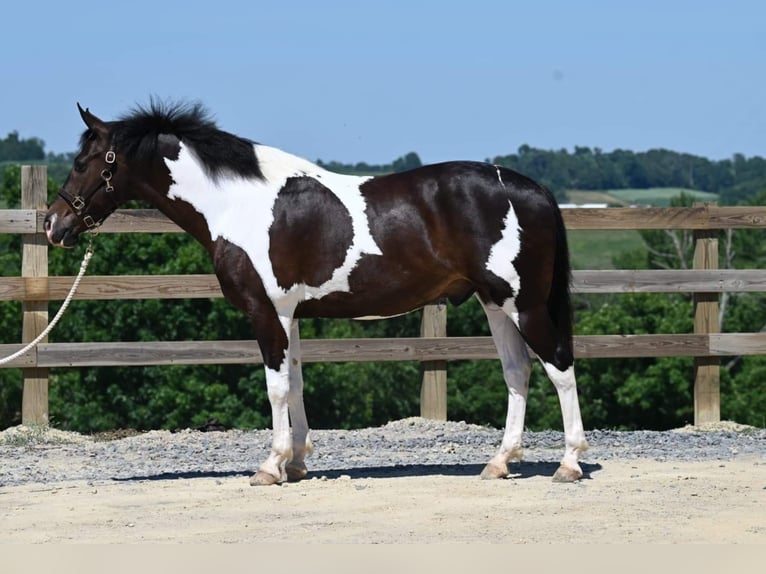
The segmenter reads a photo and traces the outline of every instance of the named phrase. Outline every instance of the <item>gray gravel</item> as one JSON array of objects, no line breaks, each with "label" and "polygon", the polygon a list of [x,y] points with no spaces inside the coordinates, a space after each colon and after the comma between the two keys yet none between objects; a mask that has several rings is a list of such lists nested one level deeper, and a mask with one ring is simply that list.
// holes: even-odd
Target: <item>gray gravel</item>
[{"label": "gray gravel", "polygon": [[[184,431],[180,432],[153,431],[117,440],[99,441],[90,437],[61,431],[16,427],[0,433],[0,487],[27,484],[46,484],[64,481],[125,481],[206,477],[249,476],[269,452],[271,434],[270,430],[213,432]],[[309,478],[375,477],[439,474],[476,475],[494,453],[502,437],[502,430],[457,422],[440,422],[411,418],[392,422],[382,427],[356,430],[311,430],[316,452],[308,459]],[[586,433],[591,448],[581,460],[586,476],[610,459],[653,459],[663,461],[730,460],[736,457],[756,457],[766,465],[766,430],[723,423],[709,429],[689,428],[663,432],[651,431],[627,432],[596,430]],[[553,474],[563,453],[563,432],[525,432],[524,441],[525,451],[524,462],[511,465],[511,473]]]}]

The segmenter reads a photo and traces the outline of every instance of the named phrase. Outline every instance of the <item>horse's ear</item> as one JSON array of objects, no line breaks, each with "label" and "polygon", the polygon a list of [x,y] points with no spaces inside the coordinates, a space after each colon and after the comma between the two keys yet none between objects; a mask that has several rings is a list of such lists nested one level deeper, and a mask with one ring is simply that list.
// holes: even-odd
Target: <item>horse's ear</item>
[{"label": "horse's ear", "polygon": [[92,129],[95,122],[98,118],[91,114],[88,108],[83,109],[77,101],[77,107],[81,117],[87,127]]}]

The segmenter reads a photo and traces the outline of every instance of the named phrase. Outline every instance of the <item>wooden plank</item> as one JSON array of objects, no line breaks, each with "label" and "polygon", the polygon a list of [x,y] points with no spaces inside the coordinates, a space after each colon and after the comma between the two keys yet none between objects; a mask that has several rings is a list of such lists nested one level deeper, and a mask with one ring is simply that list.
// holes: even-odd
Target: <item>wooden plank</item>
[{"label": "wooden plank", "polygon": [[[263,362],[255,340],[234,341],[185,341],[74,343],[41,344],[38,353],[38,364],[43,367],[134,366],[184,364],[255,364]],[[324,362],[493,360],[498,358],[491,337],[434,337],[430,338],[362,339],[310,339],[301,341],[303,363]],[[764,354],[766,350],[766,334],[721,334],[714,336],[688,334],[644,335],[604,335],[575,337],[576,359],[685,356],[689,357],[709,355],[714,356]],[[9,354],[18,349],[19,345],[8,345],[0,347]]]},{"label": "wooden plank", "polygon": [[603,230],[607,229],[622,230],[663,229],[691,229],[708,230],[734,228],[749,229],[766,227],[766,206],[721,206],[701,204],[690,208],[619,208],[591,209],[579,208],[562,210],[566,227],[572,229]]},{"label": "wooden plank", "polygon": [[151,209],[133,209],[129,210],[118,210],[106,220],[99,231],[106,233],[173,233],[182,232],[182,229],[157,210]]},{"label": "wooden plank", "polygon": [[[11,361],[0,366],[0,368],[15,368],[36,367],[36,358],[34,353],[27,353]],[[26,345],[20,344],[0,344],[0,357],[7,357],[15,353],[24,347]]]},{"label": "wooden plank", "polygon": [[741,356],[766,355],[766,332],[760,332],[758,333],[727,333],[711,334],[709,337],[709,354],[716,356]]},{"label": "wooden plank", "polygon": [[[695,361],[694,409],[695,415],[695,425],[720,421],[720,358],[707,356],[697,356]],[[694,328],[695,334],[710,335],[720,332],[718,314],[719,310],[718,293],[694,293],[694,307],[695,311]],[[695,242],[694,269],[718,269],[718,230],[699,230],[694,232]]]},{"label": "wooden plank", "polygon": [[0,233],[5,234],[25,234],[34,233],[38,230],[36,224],[38,211],[34,209],[16,209],[12,210],[0,210]]},{"label": "wooden plank", "polygon": [[[186,275],[122,276],[84,276],[73,299],[84,300],[100,300],[173,299],[200,298],[218,298],[222,297],[219,283],[215,275],[192,274]],[[75,277],[50,278],[50,299],[55,300],[65,298]]]},{"label": "wooden plank", "polygon": [[[48,411],[48,369],[34,367],[23,369],[22,423],[26,425],[47,425],[49,420]],[[30,280],[37,280],[35,290],[45,293],[46,287],[40,280],[48,275],[48,242],[42,234],[24,234],[22,238],[22,264],[21,271],[22,277],[32,285]],[[43,166],[21,166],[21,208],[26,209],[45,209],[47,200],[47,168]],[[48,323],[48,301],[27,301],[22,304],[23,323],[22,330],[22,343],[27,343],[33,340],[44,331]],[[37,349],[33,349],[28,353],[34,358]]]},{"label": "wooden plank", "polygon": [[652,334],[650,335],[607,335],[575,336],[574,341],[575,355],[577,359],[598,358],[637,358],[683,356],[694,356],[706,354],[708,346],[708,338],[702,335],[680,334]]},{"label": "wooden plank", "polygon": [[714,229],[745,229],[762,228],[766,227],[766,206],[722,206],[709,205],[709,228]]},{"label": "wooden plank", "polygon": [[[627,270],[573,271],[573,293],[629,293],[633,292],[680,293],[699,291],[716,293],[725,292],[766,292],[766,269],[725,270]],[[74,296],[76,300],[156,299],[221,298],[222,294],[215,274],[182,275],[128,276],[85,276]],[[46,278],[0,277],[0,301],[63,300],[70,290],[74,276],[55,276]]]},{"label": "wooden plank", "polygon": [[[422,379],[420,401],[420,416],[427,419],[447,421],[447,360],[438,361],[426,361],[421,364],[422,374]],[[423,310],[421,325],[421,337],[447,337],[447,313],[446,304],[439,305],[428,305]]]},{"label": "wooden plank", "polygon": [[692,208],[611,208],[601,209],[579,208],[562,210],[565,225],[569,229],[607,230],[675,229],[703,229],[708,227],[709,213],[705,207],[694,207]]},{"label": "wooden plank", "polygon": [[688,293],[699,291],[716,293],[727,292],[766,292],[766,269],[718,269],[714,270],[632,270],[574,271],[572,288],[575,293],[618,293],[641,292],[664,293]]},{"label": "wooden plank", "polygon": [[[98,300],[216,298],[223,297],[215,274],[189,275],[119,276],[84,276],[73,298],[75,300]],[[0,300],[62,300],[67,296],[74,280],[74,276],[56,276],[45,278],[44,281],[16,277],[10,278],[0,278]]]}]

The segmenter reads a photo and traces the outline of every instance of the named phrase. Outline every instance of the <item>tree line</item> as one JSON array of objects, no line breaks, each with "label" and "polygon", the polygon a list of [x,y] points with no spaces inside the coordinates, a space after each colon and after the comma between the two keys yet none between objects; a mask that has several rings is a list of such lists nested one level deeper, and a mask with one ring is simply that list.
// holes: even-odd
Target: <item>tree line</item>
[{"label": "tree line", "polygon": [[[546,186],[562,201],[566,200],[566,190],[602,190],[636,188],[671,187],[694,189],[719,194],[721,205],[736,205],[766,189],[766,159],[759,156],[747,157],[737,152],[729,159],[715,160],[665,149],[653,149],[642,152],[618,149],[608,152],[585,146],[575,146],[573,152],[566,149],[546,150],[522,144],[515,153],[487,158],[487,162],[516,170]],[[0,140],[0,163],[45,160],[50,166],[54,179],[63,178],[73,159],[73,153],[45,153],[44,141],[38,138],[21,139],[15,130]],[[422,166],[421,158],[414,150],[386,164],[346,163],[318,159],[317,163],[329,170],[347,174],[374,175],[404,171]]]},{"label": "tree line", "polygon": [[[262,367],[247,365],[170,366],[56,369],[51,372],[50,411],[54,426],[86,432],[120,428],[192,428],[214,417],[228,427],[259,428],[270,426],[270,412]],[[693,420],[693,362],[691,358],[580,359],[576,366],[586,428],[663,429],[681,426]],[[248,319],[223,299],[195,300],[75,301],[49,339],[53,341],[253,339]],[[320,363],[304,365],[306,405],[310,424],[315,428],[359,428],[419,413],[420,365],[416,362],[394,363]],[[634,186],[640,180],[627,177],[644,161],[644,182],[656,186],[679,186],[690,171],[677,167],[691,156],[674,152],[652,153],[577,151],[546,152],[522,146],[517,154],[503,157],[509,166],[542,181],[560,193],[584,185],[586,166],[608,175],[594,175],[590,185],[613,186],[608,173],[620,172],[624,186]],[[576,295],[576,334],[692,332],[693,306],[688,294]],[[184,234],[147,235],[121,234],[98,237],[98,254],[88,272],[95,275],[212,273],[212,266],[202,248]],[[507,398],[499,361],[457,361],[448,363],[448,418],[503,427]],[[724,358],[721,384],[722,416],[743,423],[766,427],[765,356]],[[734,158],[726,163],[700,159],[694,178],[696,189],[716,190],[733,203],[766,203],[766,171],[761,158]],[[398,318],[365,322],[314,319],[301,321],[302,338],[387,337],[419,336],[420,314],[414,313]],[[680,232],[642,231],[643,247],[633,252],[613,253],[616,268],[680,268],[692,247]],[[723,331],[753,332],[766,329],[766,296],[759,293],[727,294]],[[534,367],[526,420],[530,429],[562,428],[556,394],[540,368]],[[721,267],[760,267],[766,259],[766,246],[759,231],[739,230],[722,238]],[[21,371],[3,368],[0,372],[0,429],[20,423]],[[448,311],[449,336],[490,335],[481,307],[473,299]],[[0,343],[18,343],[21,330],[21,303],[0,301]],[[20,166],[12,164],[0,167],[0,206],[19,207]],[[0,266],[5,277],[20,275],[20,236],[0,234]],[[51,248],[49,259],[51,275],[73,275],[79,257],[70,251]],[[384,165],[361,165],[366,172],[402,169],[420,162],[415,151]],[[704,168],[713,176],[725,166],[729,179],[717,174],[717,188],[702,186]],[[70,166],[59,162],[63,175],[48,177],[51,198]],[[331,162],[323,165],[349,173],[360,166]],[[692,198],[679,195],[673,205],[687,205]],[[61,303],[51,302],[50,313],[55,313]],[[726,191],[743,190],[742,198]]]}]

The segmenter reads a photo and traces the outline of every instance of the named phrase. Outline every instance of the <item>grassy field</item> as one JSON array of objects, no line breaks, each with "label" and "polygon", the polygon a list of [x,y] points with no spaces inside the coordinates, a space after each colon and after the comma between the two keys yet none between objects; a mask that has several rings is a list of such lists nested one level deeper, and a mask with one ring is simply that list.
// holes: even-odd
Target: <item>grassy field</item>
[{"label": "grassy field", "polygon": [[646,189],[631,189],[609,190],[604,193],[631,204],[644,205],[649,205],[657,207],[665,207],[669,205],[672,198],[680,195],[682,192],[693,195],[697,201],[713,202],[718,200],[718,195],[713,193],[690,189],[680,188],[650,188]]},{"label": "grassy field", "polygon": [[612,259],[617,254],[644,248],[639,232],[634,230],[621,230],[617,231],[607,230],[573,230],[568,232],[568,237],[572,269],[584,270],[615,269]]},{"label": "grassy field", "polygon": [[606,203],[611,206],[649,205],[659,207],[669,206],[671,198],[679,196],[682,192],[693,195],[700,201],[714,202],[718,200],[717,194],[692,189],[667,187],[669,188],[622,189],[595,191],[579,190],[572,190],[566,191],[570,202],[579,204],[588,203]]}]

